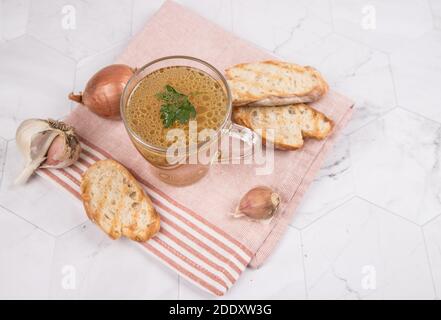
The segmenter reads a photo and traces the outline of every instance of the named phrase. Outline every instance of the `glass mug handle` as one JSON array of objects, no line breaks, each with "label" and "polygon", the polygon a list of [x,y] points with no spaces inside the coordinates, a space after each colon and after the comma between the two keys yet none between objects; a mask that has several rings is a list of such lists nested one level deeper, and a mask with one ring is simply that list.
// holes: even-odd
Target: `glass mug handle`
[{"label": "glass mug handle", "polygon": [[220,163],[229,163],[232,161],[239,161],[243,159],[247,159],[252,156],[254,152],[253,150],[253,146],[258,143],[261,143],[261,139],[259,135],[252,130],[246,127],[230,122],[227,127],[222,130],[222,134],[230,137],[233,139],[241,140],[242,141],[249,146],[250,151],[246,153],[242,154],[238,156],[230,155],[229,151],[227,156],[222,156],[222,150],[218,150],[218,156],[216,160]]}]

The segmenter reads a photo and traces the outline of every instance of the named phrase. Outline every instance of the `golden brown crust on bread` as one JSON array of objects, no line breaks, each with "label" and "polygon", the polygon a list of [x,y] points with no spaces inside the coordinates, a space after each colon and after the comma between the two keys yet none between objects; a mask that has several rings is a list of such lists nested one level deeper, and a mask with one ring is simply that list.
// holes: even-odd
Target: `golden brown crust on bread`
[{"label": "golden brown crust on bread", "polygon": [[88,168],[88,169],[83,175],[81,185],[81,195],[86,213],[88,217],[113,239],[117,239],[124,235],[133,240],[143,242],[148,240],[159,231],[160,225],[160,217],[154,208],[150,199],[145,193],[136,180],[126,168],[114,160],[107,159],[98,161]]},{"label": "golden brown crust on bread", "polygon": [[242,63],[226,69],[226,76],[232,92],[234,106],[248,105],[249,106],[273,106],[318,101],[328,90],[328,85],[319,72],[310,66],[302,66],[292,63],[271,60],[254,63]]},{"label": "golden brown crust on bread", "polygon": [[[251,107],[247,106],[234,108],[232,117],[234,122],[249,128],[260,134],[264,143],[268,141],[274,144],[275,148],[282,150],[295,150],[302,147],[304,142],[304,138],[324,139],[329,135],[333,127],[333,121],[320,112],[312,108],[305,104],[296,104],[296,105],[269,107]],[[273,131],[268,130],[273,128]]]}]

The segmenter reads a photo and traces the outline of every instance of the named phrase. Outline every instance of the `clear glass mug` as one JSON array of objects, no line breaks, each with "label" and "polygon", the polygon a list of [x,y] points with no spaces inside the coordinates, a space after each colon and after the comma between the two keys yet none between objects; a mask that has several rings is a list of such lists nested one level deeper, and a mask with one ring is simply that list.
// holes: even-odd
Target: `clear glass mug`
[{"label": "clear glass mug", "polygon": [[[259,138],[252,130],[233,123],[231,122],[232,104],[232,99],[230,90],[227,82],[223,75],[218,70],[208,63],[204,61],[193,57],[185,56],[168,56],[153,61],[145,65],[136,71],[127,84],[122,95],[120,105],[122,119],[127,132],[133,144],[140,153],[153,167],[154,173],[163,181],[169,184],[180,186],[189,185],[199,180],[206,175],[210,167],[215,161],[219,161],[223,162],[240,158],[245,158],[251,154],[240,154],[240,156],[223,158],[218,145],[221,137],[231,137],[231,139],[238,139],[252,148]],[[203,71],[216,80],[224,91],[227,98],[225,107],[226,109],[225,117],[219,128],[217,128],[215,135],[208,140],[197,144],[197,148],[192,150],[188,148],[182,152],[184,159],[177,164],[170,163],[167,158],[167,148],[155,146],[144,140],[128,125],[126,117],[126,110],[131,93],[138,83],[147,75],[162,68],[171,66],[189,66]],[[217,148],[218,151],[213,155],[211,161],[202,163],[189,163],[188,158],[200,158],[193,153],[206,153],[209,148]]]}]

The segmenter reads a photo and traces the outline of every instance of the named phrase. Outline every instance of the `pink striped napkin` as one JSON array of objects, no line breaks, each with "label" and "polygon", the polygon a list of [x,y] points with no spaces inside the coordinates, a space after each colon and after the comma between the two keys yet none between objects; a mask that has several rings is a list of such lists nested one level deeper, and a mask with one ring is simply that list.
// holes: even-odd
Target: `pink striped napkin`
[{"label": "pink striped napkin", "polygon": [[[350,118],[353,103],[348,99],[332,91],[313,106],[332,118],[336,124],[333,135],[325,141],[308,140],[302,149],[294,152],[276,152],[274,173],[257,177],[255,173],[256,165],[214,165],[207,176],[196,184],[186,187],[175,187],[164,184],[151,173],[151,167],[139,154],[131,143],[121,122],[102,119],[80,106],[76,107],[65,121],[74,126],[81,139],[83,150],[79,161],[69,168],[58,170],[49,169],[39,170],[38,174],[54,182],[79,199],[80,176],[92,163],[100,159],[113,158],[125,165],[132,172],[148,193],[161,217],[161,229],[158,235],[142,245],[147,252],[184,277],[212,294],[223,295],[235,282],[247,266],[257,267],[264,262],[282,236],[300,201],[321,165],[337,134]],[[221,70],[236,63],[256,61],[275,58],[251,44],[238,38],[176,3],[168,0],[132,41],[117,62],[139,67],[152,60],[163,56],[180,54],[194,56],[207,61]],[[282,204],[275,218],[268,224],[261,224],[242,219],[234,219],[229,215],[234,209],[243,194],[255,185],[267,185],[276,190],[282,196]]]}]

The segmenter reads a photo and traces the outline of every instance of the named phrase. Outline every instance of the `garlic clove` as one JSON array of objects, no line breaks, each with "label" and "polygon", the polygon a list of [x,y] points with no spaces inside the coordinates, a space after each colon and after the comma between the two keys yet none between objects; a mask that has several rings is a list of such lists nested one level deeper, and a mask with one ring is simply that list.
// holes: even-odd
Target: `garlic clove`
[{"label": "garlic clove", "polygon": [[31,136],[30,140],[30,146],[29,151],[27,157],[27,162],[24,169],[16,179],[14,183],[19,184],[25,183],[33,173],[46,159],[46,154],[53,140],[60,134],[56,131],[50,130],[46,130],[44,131],[35,133]]},{"label": "garlic clove", "polygon": [[66,149],[67,148],[64,136],[60,135],[56,135],[58,136],[53,140],[51,145],[49,149],[48,150],[46,159],[43,165],[46,166],[55,166],[61,163],[65,159],[65,155]]},{"label": "garlic clove", "polygon": [[239,216],[244,215],[250,218],[255,220],[259,220],[268,219],[272,217],[278,208],[281,201],[280,196],[271,189],[271,188],[263,186],[259,186],[252,189],[245,194],[242,198],[235,212],[235,216]]},{"label": "garlic clove", "polygon": [[49,149],[48,150],[46,159],[40,167],[43,168],[63,168],[69,166],[75,162],[79,157],[80,151],[81,151],[79,143],[76,139],[69,142],[69,140],[63,135],[58,135],[53,141]]},{"label": "garlic clove", "polygon": [[24,121],[23,121],[17,129],[16,134],[16,142],[20,150],[24,156],[28,159],[30,158],[30,154],[28,151],[30,150],[32,141],[34,135],[47,130],[51,129],[51,127],[47,121],[39,119],[29,119]]},{"label": "garlic clove", "polygon": [[34,134],[31,139],[30,150],[30,156],[31,160],[35,160],[42,159],[43,162],[46,158],[47,151],[52,143],[60,134],[57,130],[47,130]]},{"label": "garlic clove", "polygon": [[14,185],[18,185],[26,183],[29,178],[38,168],[40,164],[38,161],[31,161],[26,164],[24,169],[21,172],[14,181]]}]

